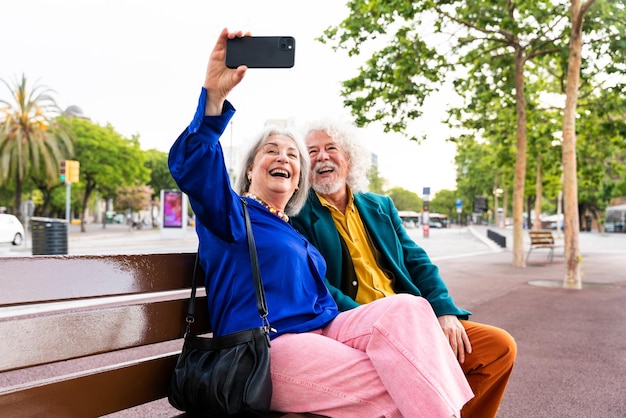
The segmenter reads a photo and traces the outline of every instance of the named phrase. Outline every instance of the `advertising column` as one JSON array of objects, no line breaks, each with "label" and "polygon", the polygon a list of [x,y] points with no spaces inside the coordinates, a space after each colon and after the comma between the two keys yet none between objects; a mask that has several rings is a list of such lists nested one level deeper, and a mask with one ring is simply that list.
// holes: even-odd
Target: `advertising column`
[{"label": "advertising column", "polygon": [[165,239],[181,239],[185,237],[187,229],[188,219],[188,210],[187,212],[188,201],[187,197],[182,191],[173,189],[161,190],[160,194],[161,202],[161,237]]}]

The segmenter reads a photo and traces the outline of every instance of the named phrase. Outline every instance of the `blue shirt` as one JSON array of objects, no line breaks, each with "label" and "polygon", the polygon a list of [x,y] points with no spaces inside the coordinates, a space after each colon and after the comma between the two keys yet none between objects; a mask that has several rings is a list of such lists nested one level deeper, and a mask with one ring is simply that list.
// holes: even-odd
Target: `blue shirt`
[{"label": "blue shirt", "polygon": [[[207,294],[209,315],[214,334],[218,336],[262,325],[257,309],[241,197],[232,190],[219,139],[236,110],[226,101],[221,116],[204,116],[207,94],[203,87],[194,119],[172,146],[169,155],[169,168],[180,189],[188,195],[197,220],[196,229],[199,239],[200,264],[206,273],[205,284]],[[247,199],[269,314],[270,325],[278,331],[271,334],[272,339],[284,333],[299,333],[321,328],[338,315],[338,309],[324,282],[326,265],[321,253],[288,223],[271,213],[254,199]]]}]

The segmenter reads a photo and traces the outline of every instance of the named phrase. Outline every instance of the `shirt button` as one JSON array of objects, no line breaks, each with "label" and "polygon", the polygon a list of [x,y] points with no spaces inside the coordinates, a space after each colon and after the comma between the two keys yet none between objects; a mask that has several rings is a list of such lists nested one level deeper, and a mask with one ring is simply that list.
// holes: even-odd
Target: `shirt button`
[{"label": "shirt button", "polygon": [[353,281],[352,284],[352,285],[356,287],[357,285],[357,281]]}]

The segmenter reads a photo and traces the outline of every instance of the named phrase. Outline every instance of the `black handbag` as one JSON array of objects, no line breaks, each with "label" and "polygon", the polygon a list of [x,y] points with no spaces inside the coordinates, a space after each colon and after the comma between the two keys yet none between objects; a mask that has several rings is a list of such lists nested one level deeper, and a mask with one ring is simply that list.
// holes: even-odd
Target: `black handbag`
[{"label": "black handbag", "polygon": [[267,308],[246,201],[242,199],[258,309],[261,319],[261,326],[214,338],[192,335],[190,331],[194,317],[198,256],[196,256],[190,301],[186,319],[187,327],[184,338],[184,343],[168,387],[168,399],[171,405],[180,410],[198,416],[217,418],[222,417],[246,417],[265,414],[269,412],[272,393],[272,384],[270,374],[270,344],[269,333],[271,328],[267,319]]}]

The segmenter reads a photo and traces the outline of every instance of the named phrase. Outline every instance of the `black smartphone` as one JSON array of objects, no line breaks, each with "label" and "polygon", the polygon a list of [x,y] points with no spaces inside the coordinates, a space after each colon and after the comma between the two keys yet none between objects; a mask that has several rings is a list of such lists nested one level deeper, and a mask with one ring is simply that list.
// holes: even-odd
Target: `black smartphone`
[{"label": "black smartphone", "polygon": [[228,39],[227,44],[225,63],[228,68],[236,68],[241,65],[245,65],[249,68],[290,68],[294,66],[295,58],[295,38],[290,36],[245,36],[240,38]]}]

